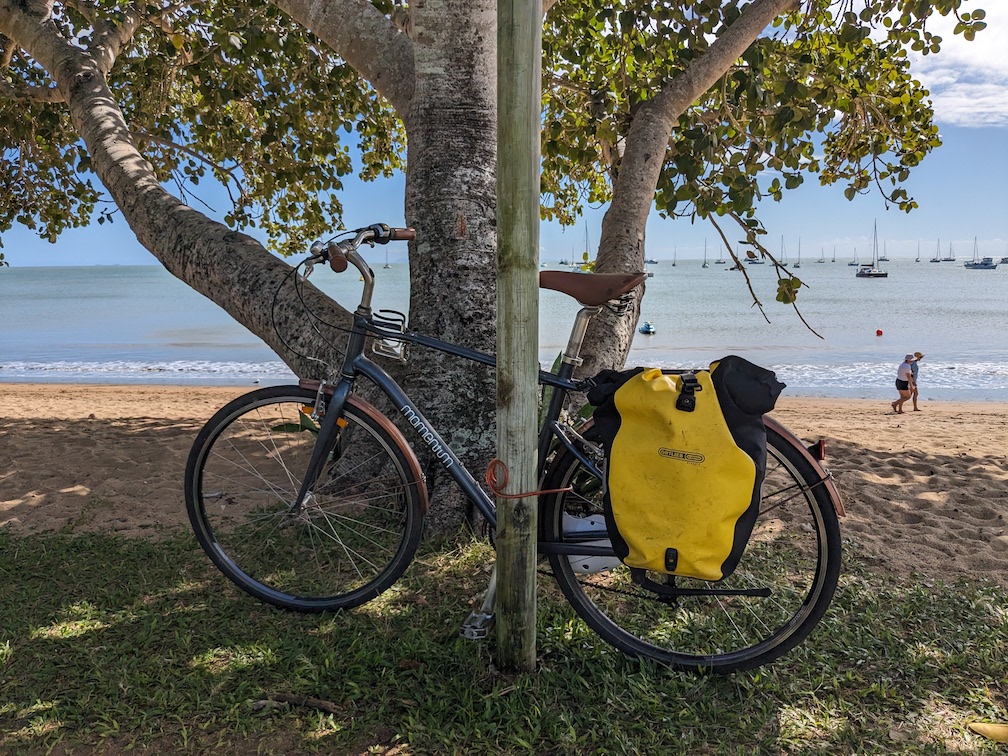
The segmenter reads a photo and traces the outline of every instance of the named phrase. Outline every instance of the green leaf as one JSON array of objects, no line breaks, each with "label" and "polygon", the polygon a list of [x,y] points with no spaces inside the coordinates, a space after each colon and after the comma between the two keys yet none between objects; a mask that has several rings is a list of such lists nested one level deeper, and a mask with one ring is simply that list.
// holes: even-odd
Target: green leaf
[{"label": "green leaf", "polygon": [[299,422],[295,423],[294,422],[282,423],[274,426],[270,429],[277,433],[300,433],[306,431],[311,433],[317,435],[320,429],[318,425],[303,411],[299,413]]}]

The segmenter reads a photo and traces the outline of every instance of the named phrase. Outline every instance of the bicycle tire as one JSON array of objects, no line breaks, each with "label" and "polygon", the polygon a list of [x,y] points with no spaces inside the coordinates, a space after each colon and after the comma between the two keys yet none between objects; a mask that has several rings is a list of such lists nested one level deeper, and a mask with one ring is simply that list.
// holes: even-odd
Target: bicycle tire
[{"label": "bicycle tire", "polygon": [[[570,605],[601,638],[630,656],[649,658],[677,669],[724,673],[754,668],[774,660],[801,642],[822,618],[834,594],[841,566],[841,546],[837,513],[821,476],[793,435],[767,427],[767,474],[763,485],[759,516],[742,560],[732,575],[716,583],[679,577],[673,579],[676,588],[718,589],[771,588],[771,596],[682,596],[670,601],[632,582],[629,569],[615,557],[581,557],[554,554],[548,555],[553,574]],[[595,544],[609,543],[605,533],[600,480],[564,449],[550,462],[542,486],[547,490],[572,486],[572,492],[546,495],[541,502],[541,524],[543,541],[583,541],[601,534]],[[667,576],[649,572],[650,579],[665,583]]]},{"label": "bicycle tire", "polygon": [[295,386],[266,387],[238,397],[216,413],[198,435],[188,459],[185,486],[188,516],[200,545],[220,571],[245,592],[270,604],[301,612],[317,612],[354,607],[366,603],[390,587],[406,571],[420,541],[426,507],[426,489],[415,455],[394,426],[371,405],[350,396],[339,424],[337,444],[299,514],[291,511],[314,445],[319,423],[310,416],[317,392]]}]

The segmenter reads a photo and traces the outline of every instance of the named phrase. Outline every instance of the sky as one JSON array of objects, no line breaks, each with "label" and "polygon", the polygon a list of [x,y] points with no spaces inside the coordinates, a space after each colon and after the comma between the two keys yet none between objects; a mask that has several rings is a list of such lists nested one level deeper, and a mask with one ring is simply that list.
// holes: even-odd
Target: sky
[{"label": "sky", "polygon": [[[1008,256],[1008,1],[990,0],[979,4],[986,9],[988,26],[971,44],[953,37],[949,20],[938,18],[928,27],[945,37],[941,54],[915,58],[912,71],[930,91],[943,144],[912,172],[905,186],[921,207],[908,214],[885,204],[878,191],[847,201],[841,185],[822,188],[812,176],[799,189],[786,192],[782,202],[765,201],[758,212],[768,233],[766,245],[774,252],[783,244],[792,259],[800,246],[803,258],[817,258],[821,250],[829,258],[835,246],[838,259],[849,259],[857,248],[861,256],[870,249],[874,224],[890,258],[915,257],[919,248],[922,259],[931,258],[939,241],[944,255],[951,243],[958,258],[972,257],[975,238],[980,256]],[[155,258],[140,245],[120,217],[114,224],[70,230],[53,246],[20,227],[4,234],[4,253],[10,265],[158,264]],[[646,231],[647,256],[659,259],[701,258],[706,243],[711,257],[716,257],[720,239],[710,223],[685,219],[665,220],[652,212]],[[401,176],[366,184],[347,178],[341,197],[346,225],[359,226],[374,222],[404,223],[401,209],[405,178]],[[540,228],[540,259],[548,263],[581,255],[586,245],[597,245],[605,207],[586,207],[583,221],[571,229],[544,222]]]}]

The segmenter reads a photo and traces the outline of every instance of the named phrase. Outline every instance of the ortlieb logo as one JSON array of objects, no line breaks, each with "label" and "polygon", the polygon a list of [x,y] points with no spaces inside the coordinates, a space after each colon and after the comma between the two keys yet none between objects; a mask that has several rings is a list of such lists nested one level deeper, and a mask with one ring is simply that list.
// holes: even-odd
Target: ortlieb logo
[{"label": "ortlieb logo", "polygon": [[689,452],[676,450],[665,448],[659,448],[659,454],[664,457],[684,461],[693,464],[699,464],[703,463],[705,459],[704,455],[696,452]]}]

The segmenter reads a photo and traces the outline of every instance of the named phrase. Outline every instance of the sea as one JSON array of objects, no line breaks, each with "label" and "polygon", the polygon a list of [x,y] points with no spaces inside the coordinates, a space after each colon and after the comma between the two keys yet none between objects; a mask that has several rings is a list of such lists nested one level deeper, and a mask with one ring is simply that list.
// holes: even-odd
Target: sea
[{"label": "sea", "polygon": [[[699,260],[662,260],[651,266],[640,318],[655,325],[655,335],[636,334],[627,365],[686,368],[700,367],[729,354],[737,354],[775,371],[791,396],[894,399],[896,369],[906,353],[922,352],[919,381],[922,400],[1008,401],[1008,264],[993,270],[968,270],[960,262],[896,259],[884,264],[888,279],[858,279],[847,260],[818,262],[813,259],[792,270],[802,282],[796,309],[776,301],[777,276],[772,265],[745,265],[749,281],[739,272],[713,262],[705,269]],[[295,377],[262,341],[231,319],[224,311],[157,266],[0,267],[0,382],[227,385],[268,385],[288,382]],[[560,293],[543,290],[540,299],[539,358],[548,367],[564,347],[578,304]],[[408,310],[408,265],[376,266],[375,307]],[[320,267],[311,281],[346,307],[357,305],[362,285],[357,275],[337,275]]]}]

